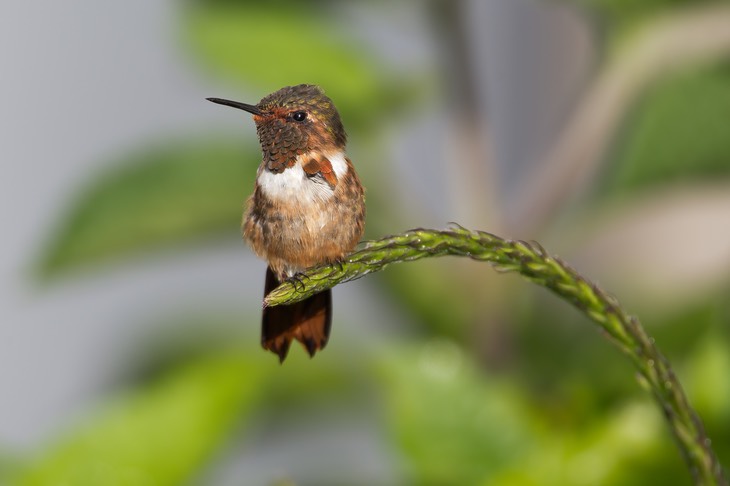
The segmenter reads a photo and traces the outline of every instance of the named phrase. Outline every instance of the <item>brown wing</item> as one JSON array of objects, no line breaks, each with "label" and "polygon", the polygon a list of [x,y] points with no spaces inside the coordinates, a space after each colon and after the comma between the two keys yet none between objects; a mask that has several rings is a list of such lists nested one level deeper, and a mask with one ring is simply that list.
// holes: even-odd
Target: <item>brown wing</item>
[{"label": "brown wing", "polygon": [[[319,350],[323,349],[327,343],[331,327],[332,304],[331,299],[331,290],[327,290],[295,304],[264,308],[262,319],[262,346],[278,355],[281,363],[286,358],[291,342],[294,338],[302,343],[311,357]],[[265,290],[265,296],[280,283],[271,269],[267,267]]]},{"label": "brown wing", "polygon": [[308,157],[307,161],[304,161],[302,167],[305,173],[310,176],[320,175],[330,186],[333,190],[337,184],[337,178],[334,172],[330,161],[324,156],[320,154],[316,154]]}]

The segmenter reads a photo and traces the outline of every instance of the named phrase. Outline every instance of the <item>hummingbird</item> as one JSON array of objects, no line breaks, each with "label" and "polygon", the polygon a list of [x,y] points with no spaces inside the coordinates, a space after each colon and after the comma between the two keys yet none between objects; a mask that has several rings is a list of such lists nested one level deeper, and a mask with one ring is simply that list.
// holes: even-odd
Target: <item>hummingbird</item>
[{"label": "hummingbird", "polygon": [[[365,199],[363,187],[351,161],[345,153],[347,136],[335,105],[319,86],[308,84],[283,87],[266,96],[254,105],[218,98],[206,98],[212,102],[243,110],[252,114],[262,151],[262,161],[258,168],[253,193],[247,200],[242,221],[243,237],[255,254],[267,262],[264,296],[286,280],[315,265],[339,262],[354,249],[363,234],[365,219]],[[326,346],[331,329],[332,309],[331,290],[327,290],[294,304],[263,308],[261,340],[263,348],[277,354],[281,363],[285,360],[292,340],[300,341],[311,357]]]}]

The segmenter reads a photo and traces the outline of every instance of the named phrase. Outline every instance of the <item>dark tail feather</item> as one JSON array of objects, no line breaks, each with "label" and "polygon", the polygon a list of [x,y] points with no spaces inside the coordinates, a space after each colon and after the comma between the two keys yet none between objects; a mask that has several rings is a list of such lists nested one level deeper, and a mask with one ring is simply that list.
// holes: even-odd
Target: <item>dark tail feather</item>
[{"label": "dark tail feather", "polygon": [[[319,350],[323,349],[328,341],[331,325],[332,304],[331,299],[331,290],[327,290],[294,304],[264,308],[262,320],[262,346],[278,355],[281,363],[286,358],[291,342],[294,338],[302,343],[311,357]],[[270,268],[267,268],[264,296],[279,285],[279,281]]]}]

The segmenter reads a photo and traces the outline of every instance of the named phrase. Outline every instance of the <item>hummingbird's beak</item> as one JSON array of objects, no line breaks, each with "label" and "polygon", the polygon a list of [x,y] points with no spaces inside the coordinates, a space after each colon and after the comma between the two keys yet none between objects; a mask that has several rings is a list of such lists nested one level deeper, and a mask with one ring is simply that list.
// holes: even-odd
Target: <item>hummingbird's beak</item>
[{"label": "hummingbird's beak", "polygon": [[232,107],[243,110],[258,116],[262,116],[265,114],[257,106],[238,102],[224,99],[216,98],[205,98],[209,101],[215,103]]}]

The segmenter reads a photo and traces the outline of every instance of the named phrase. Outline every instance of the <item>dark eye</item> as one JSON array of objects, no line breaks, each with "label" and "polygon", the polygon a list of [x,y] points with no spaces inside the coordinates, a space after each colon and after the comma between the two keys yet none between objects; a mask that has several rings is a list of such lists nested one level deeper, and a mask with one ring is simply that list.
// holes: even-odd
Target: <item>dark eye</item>
[{"label": "dark eye", "polygon": [[294,120],[300,122],[304,121],[307,117],[307,113],[303,111],[297,111],[292,114],[293,121]]}]

